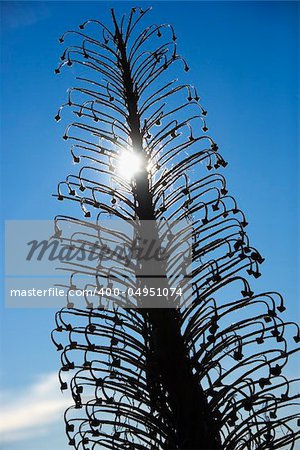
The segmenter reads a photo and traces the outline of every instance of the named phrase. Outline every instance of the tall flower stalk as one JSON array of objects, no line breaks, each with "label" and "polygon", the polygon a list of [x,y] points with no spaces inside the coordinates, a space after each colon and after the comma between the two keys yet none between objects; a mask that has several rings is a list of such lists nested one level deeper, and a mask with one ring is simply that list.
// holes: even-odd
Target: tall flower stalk
[{"label": "tall flower stalk", "polygon": [[[138,225],[139,238],[146,238],[149,232],[161,248],[166,238],[169,246],[178,247],[186,240],[186,229],[192,229],[192,257],[190,269],[191,288],[185,303],[179,305],[169,293],[179,268],[173,259],[165,263],[155,261],[160,278],[159,287],[168,293],[160,299],[135,297],[125,304],[116,301],[111,308],[103,308],[104,288],[115,282],[127,289],[158,289],[157,281],[139,275],[146,270],[145,261],[133,261],[121,271],[117,261],[112,260],[110,267],[85,261],[67,266],[70,290],[85,280],[84,288],[95,288],[100,292],[97,305],[87,295],[85,307],[80,308],[69,300],[68,305],[56,314],[56,328],[51,336],[61,355],[62,367],[60,372],[61,390],[70,388],[75,403],[65,413],[66,429],[70,445],[77,449],[213,449],[232,450],[293,449],[298,435],[296,408],[299,396],[293,387],[296,380],[287,380],[282,371],[296,348],[286,341],[300,342],[299,328],[293,323],[286,322],[279,316],[286,310],[281,295],[274,292],[254,294],[247,279],[250,275],[258,279],[263,258],[250,244],[245,230],[247,221],[235,200],[228,192],[222,170],[227,165],[213,139],[207,135],[206,112],[201,104],[196,88],[173,79],[176,63],[189,70],[187,63],[177,52],[176,35],[171,25],[152,25],[141,29],[141,20],[149,9],[133,8],[118,21],[112,9],[112,24],[109,28],[99,20],[90,20],[79,26],[79,31],[67,31],[60,39],[61,43],[73,38],[75,43],[64,50],[56,73],[69,66],[78,66],[78,86],[69,89],[67,103],[60,108],[56,116],[58,122],[65,107],[69,107],[77,119],[67,127],[63,139],[71,141],[72,161],[82,165],[76,175],[69,175],[58,187],[57,200],[71,200],[77,203],[84,217],[60,216],[55,217],[55,235],[75,248],[83,244],[90,246],[99,235],[99,228],[114,242],[125,238],[98,223],[103,216]],[[62,230],[66,224],[78,227],[77,237],[64,238]],[[177,234],[172,226],[179,221],[188,225]]]}]

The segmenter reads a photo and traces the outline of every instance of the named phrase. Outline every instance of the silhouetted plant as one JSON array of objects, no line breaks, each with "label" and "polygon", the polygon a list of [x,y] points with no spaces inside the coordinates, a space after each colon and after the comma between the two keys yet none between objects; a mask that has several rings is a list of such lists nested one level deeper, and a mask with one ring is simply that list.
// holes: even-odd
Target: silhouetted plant
[{"label": "silhouetted plant", "polygon": [[[295,380],[288,380],[282,372],[289,358],[297,350],[287,340],[300,341],[299,327],[280,318],[285,309],[281,295],[274,292],[254,294],[247,280],[246,275],[258,278],[263,257],[250,244],[245,229],[247,223],[243,213],[227,190],[225,177],[217,170],[227,165],[213,139],[207,135],[206,114],[195,87],[167,79],[168,73],[174,74],[173,64],[178,63],[188,72],[187,62],[177,54],[176,34],[171,25],[153,25],[140,30],[140,21],[148,10],[133,7],[128,16],[124,15],[119,24],[112,9],[112,29],[97,20],[89,20],[80,26],[78,31],[67,31],[59,40],[75,37],[76,43],[63,52],[57,74],[65,67],[75,65],[80,67],[79,86],[69,89],[67,103],[60,108],[56,118],[58,122],[65,105],[71,108],[77,119],[67,127],[63,138],[72,142],[71,151],[74,163],[83,163],[77,175],[70,175],[58,187],[57,199],[77,201],[85,218],[58,215],[55,219],[56,237],[61,238],[64,224],[76,224],[82,231],[66,241],[76,249],[83,243],[91,245],[99,235],[96,223],[104,214],[128,222],[151,220],[158,240],[167,234],[169,242],[183,241],[186,236],[172,233],[172,222],[185,220],[193,228],[192,265],[192,294],[182,307],[150,308],[139,304],[140,299],[131,299],[127,306],[103,307],[103,297],[96,306],[90,298],[86,298],[86,307],[78,308],[69,300],[68,305],[56,314],[56,328],[51,336],[61,354],[62,368],[60,374],[61,390],[70,388],[75,403],[65,413],[66,429],[70,445],[78,449],[217,449],[232,450],[293,449],[298,435],[296,409],[299,396],[294,389]],[[121,272],[113,268],[107,269],[85,261],[67,266],[70,276],[70,289],[79,284],[82,276],[91,280],[83,287],[100,289],[113,279],[125,286],[145,287],[148,282],[137,276],[137,267],[132,264]],[[124,151],[127,158],[140,157],[140,170],[131,177],[122,176],[118,168],[124,159]],[[176,270],[172,264],[162,269],[168,287]],[[121,234],[111,234],[111,240],[122,239]],[[167,305],[172,306],[172,298],[166,298]],[[84,219],[95,218],[95,224]],[[64,377],[71,370],[72,378]],[[111,230],[102,228],[108,236]]]}]

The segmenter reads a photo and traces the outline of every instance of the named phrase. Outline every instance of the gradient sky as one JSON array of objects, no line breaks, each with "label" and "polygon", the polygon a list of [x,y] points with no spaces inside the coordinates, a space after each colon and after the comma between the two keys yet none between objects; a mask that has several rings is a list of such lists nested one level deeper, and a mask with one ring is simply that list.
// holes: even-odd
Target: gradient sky
[{"label": "gradient sky", "polygon": [[[299,317],[297,276],[298,272],[298,247],[297,243],[298,213],[298,144],[297,128],[299,104],[298,90],[299,20],[299,2],[183,2],[179,1],[157,2],[138,2],[143,6],[153,5],[153,10],[145,20],[144,24],[169,22],[175,27],[180,51],[192,67],[187,78],[197,87],[208,114],[210,134],[218,144],[223,156],[230,163],[225,172],[230,193],[234,195],[249,221],[248,233],[252,242],[266,258],[262,270],[263,276],[253,284],[259,290],[275,290],[284,294],[288,307],[287,317],[295,319]],[[62,50],[57,38],[66,30],[74,28],[88,18],[99,18],[103,21],[109,21],[109,9],[112,5],[121,13],[138,4],[130,1],[118,2],[31,2],[1,2],[2,75],[1,80],[2,219],[52,219],[59,211],[65,211],[51,195],[56,189],[57,182],[73,169],[67,145],[61,138],[64,128],[53,119],[60,104],[65,101],[67,87],[73,84],[71,73],[66,71],[59,78],[53,74]],[[7,419],[3,427],[5,440],[1,448],[7,450],[60,450],[68,448],[62,422],[58,420],[67,400],[60,395],[55,373],[59,367],[58,355],[52,345],[49,335],[54,323],[54,310],[11,310],[1,307],[1,387]]]}]

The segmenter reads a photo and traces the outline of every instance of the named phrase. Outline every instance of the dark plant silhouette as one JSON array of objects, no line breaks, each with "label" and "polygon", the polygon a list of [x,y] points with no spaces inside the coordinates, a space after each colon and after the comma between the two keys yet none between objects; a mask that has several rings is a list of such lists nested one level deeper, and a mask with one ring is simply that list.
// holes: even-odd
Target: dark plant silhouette
[{"label": "dark plant silhouette", "polygon": [[[67,127],[63,138],[72,142],[71,151],[74,163],[83,163],[77,175],[70,175],[58,187],[57,200],[72,200],[79,205],[84,217],[59,216],[55,217],[55,236],[76,249],[100,239],[99,229],[114,242],[125,238],[99,223],[105,215],[129,223],[138,223],[140,236],[145,236],[144,222],[150,223],[151,233],[160,244],[167,239],[169,247],[186,241],[185,228],[177,235],[172,228],[174,222],[182,221],[192,228],[192,289],[185,303],[178,306],[168,294],[160,301],[166,304],[156,305],[155,299],[122,298],[107,309],[103,307],[104,298],[100,294],[97,303],[86,295],[86,306],[78,308],[69,298],[67,307],[56,313],[56,328],[51,336],[61,355],[61,390],[71,389],[74,403],[65,413],[66,429],[70,445],[78,449],[220,449],[229,450],[296,449],[298,395],[294,387],[295,380],[287,380],[283,371],[300,338],[299,327],[280,318],[285,309],[281,295],[274,292],[254,294],[245,276],[259,277],[263,257],[250,244],[245,230],[247,220],[226,188],[226,180],[219,170],[227,165],[212,138],[207,135],[206,114],[195,87],[173,80],[176,62],[189,71],[187,63],[177,52],[175,33],[171,25],[153,25],[140,30],[140,21],[148,10],[134,8],[118,22],[112,9],[112,27],[108,28],[98,20],[90,20],[81,25],[78,31],[67,31],[60,39],[61,43],[73,36],[75,43],[64,50],[56,74],[69,65],[80,67],[79,86],[69,89],[67,102],[59,110],[55,120],[60,121],[62,110],[68,105],[77,119]],[[69,290],[85,281],[85,289],[111,287],[113,281],[127,287],[149,288],[157,282],[139,276],[141,265],[130,264],[121,270],[117,260],[109,267],[84,261],[67,264],[65,268],[70,274]],[[173,260],[166,264],[158,263],[163,287],[170,287],[179,267]],[[130,177],[122,176],[118,169],[126,152],[128,158],[138,156],[140,169]],[[77,226],[79,231],[66,239],[61,229],[71,224]],[[94,223],[84,218],[96,219]]]}]

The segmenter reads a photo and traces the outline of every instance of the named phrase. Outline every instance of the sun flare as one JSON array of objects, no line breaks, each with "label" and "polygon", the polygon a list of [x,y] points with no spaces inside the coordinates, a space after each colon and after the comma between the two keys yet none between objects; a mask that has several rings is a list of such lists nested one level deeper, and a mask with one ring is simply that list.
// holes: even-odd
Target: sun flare
[{"label": "sun flare", "polygon": [[129,181],[142,170],[142,159],[140,155],[139,155],[135,152],[128,151],[124,151],[120,156],[118,164],[118,169],[120,176]]}]

